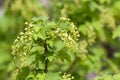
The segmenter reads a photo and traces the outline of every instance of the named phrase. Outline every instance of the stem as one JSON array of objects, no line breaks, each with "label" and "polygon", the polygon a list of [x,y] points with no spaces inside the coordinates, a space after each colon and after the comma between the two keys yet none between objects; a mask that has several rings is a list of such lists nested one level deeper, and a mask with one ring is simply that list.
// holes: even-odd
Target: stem
[{"label": "stem", "polygon": [[111,60],[104,58],[104,59],[107,63],[112,69],[115,73],[119,73],[120,72],[119,69]]},{"label": "stem", "polygon": [[[44,71],[46,74],[48,71],[48,66],[49,60],[47,59],[45,59],[46,58],[46,56],[44,57],[45,60],[45,68]],[[48,52],[46,41],[46,39],[44,45],[45,50],[45,54]]]},{"label": "stem", "polygon": [[48,71],[48,63],[49,63],[48,59],[46,60],[45,61],[45,67],[44,72],[47,73]]}]

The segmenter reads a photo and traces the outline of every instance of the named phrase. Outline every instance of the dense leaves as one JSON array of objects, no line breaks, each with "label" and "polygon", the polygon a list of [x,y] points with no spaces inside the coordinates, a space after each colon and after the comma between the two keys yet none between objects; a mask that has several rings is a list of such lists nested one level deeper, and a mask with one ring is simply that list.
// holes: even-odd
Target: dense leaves
[{"label": "dense leaves", "polygon": [[[79,37],[79,33],[78,33],[77,29],[74,24],[69,22],[69,20],[65,18],[60,18],[62,19],[58,22],[47,22],[47,18],[45,17],[41,17],[37,18],[33,18],[29,24],[28,22],[28,26],[25,29],[25,31],[20,33],[20,34],[14,42],[13,46],[12,47],[12,54],[14,59],[13,64],[18,71],[17,75],[19,75],[21,76],[16,78],[19,78],[16,80],[23,80],[20,78],[24,76],[22,76],[20,71],[22,68],[29,67],[29,71],[24,70],[22,71],[29,72],[30,75],[35,69],[36,76],[35,74],[34,78],[37,78],[36,74],[37,75],[40,74],[39,71],[45,72],[42,74],[47,73],[45,77],[43,78],[46,80],[60,80],[60,75],[57,75],[60,73],[49,73],[48,66],[49,68],[49,63],[52,63],[54,59],[55,61],[57,58],[57,57],[64,61],[64,60],[69,61],[71,61],[71,59],[70,55],[72,54],[77,55],[75,54],[80,54],[79,52],[78,45],[79,43],[77,42]],[[49,75],[55,75],[54,78]],[[71,52],[69,55],[68,52]],[[14,72],[13,74],[15,74]],[[27,74],[29,73],[25,73]],[[54,44],[51,44],[52,43]]]},{"label": "dense leaves", "polygon": [[[119,80],[120,66],[119,61],[120,63],[120,47],[119,43],[120,31],[120,8],[119,3],[120,5],[120,0],[58,0],[48,1],[47,7],[40,6],[36,0],[6,0],[5,5],[5,11],[4,15],[0,19],[0,75],[2,75],[0,79],[5,80],[73,80],[88,80],[92,78],[92,80]],[[10,47],[12,48],[12,52],[10,52]],[[42,17],[44,16],[50,16],[48,17]],[[10,61],[12,57],[12,62]],[[10,44],[13,42],[13,45]],[[11,53],[10,55],[7,53]]]}]

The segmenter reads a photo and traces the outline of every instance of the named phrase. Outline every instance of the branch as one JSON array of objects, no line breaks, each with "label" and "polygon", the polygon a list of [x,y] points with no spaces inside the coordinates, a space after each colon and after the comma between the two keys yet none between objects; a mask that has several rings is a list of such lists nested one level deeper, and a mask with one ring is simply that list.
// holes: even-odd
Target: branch
[{"label": "branch", "polygon": [[[48,66],[49,60],[47,58],[45,61],[45,67],[44,72],[47,73],[48,71]],[[45,50],[45,54],[48,52],[46,41],[46,39],[44,45]],[[44,59],[47,57],[45,55]]]},{"label": "branch", "polygon": [[45,60],[45,67],[44,72],[47,73],[48,71],[48,66],[49,60],[47,60],[49,59]]}]

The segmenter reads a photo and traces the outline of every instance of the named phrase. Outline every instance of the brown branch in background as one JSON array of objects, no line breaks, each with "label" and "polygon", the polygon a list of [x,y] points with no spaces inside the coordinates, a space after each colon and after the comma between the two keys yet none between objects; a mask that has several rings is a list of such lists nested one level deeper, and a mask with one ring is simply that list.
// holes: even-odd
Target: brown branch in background
[{"label": "brown branch in background", "polygon": [[107,57],[109,58],[113,58],[114,53],[116,50],[117,49],[113,47],[107,43],[104,43],[102,44],[105,49],[106,49],[107,53]]}]

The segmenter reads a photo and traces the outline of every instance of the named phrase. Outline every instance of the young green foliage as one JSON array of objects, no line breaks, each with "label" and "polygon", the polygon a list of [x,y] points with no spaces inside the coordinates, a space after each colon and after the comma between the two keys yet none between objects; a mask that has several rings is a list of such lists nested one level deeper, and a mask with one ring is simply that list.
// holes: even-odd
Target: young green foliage
[{"label": "young green foliage", "polygon": [[[58,58],[64,61],[65,60],[69,62],[70,61],[71,61],[70,54],[68,54],[69,50],[72,54],[80,54],[79,51],[79,42],[78,44],[79,38],[79,33],[77,30],[77,29],[73,23],[68,20],[70,19],[65,18],[61,18],[60,21],[56,22],[49,22],[47,18],[45,17],[41,17],[37,18],[33,18],[30,23],[26,23],[29,25],[25,28],[24,32],[20,32],[19,36],[15,40],[13,44],[12,48],[13,62],[15,69],[18,70],[17,75],[18,80],[22,80],[18,77],[20,76],[24,78],[30,75],[27,75],[24,77],[19,74],[21,74],[21,70],[23,71],[26,71],[21,69],[24,69],[25,67],[28,71],[28,74],[32,74],[35,70],[34,78],[37,78],[36,74],[37,75],[43,76],[46,75],[46,77],[42,77],[46,80],[56,80],[58,76],[57,75],[59,74],[52,73],[49,75],[54,74],[56,75],[56,78],[52,79],[47,78],[48,72],[49,72],[48,67],[49,67],[49,63],[51,63]],[[69,79],[67,80],[70,80],[69,76],[68,77]],[[41,80],[40,78],[39,80]],[[60,78],[60,75],[59,76]]]}]

